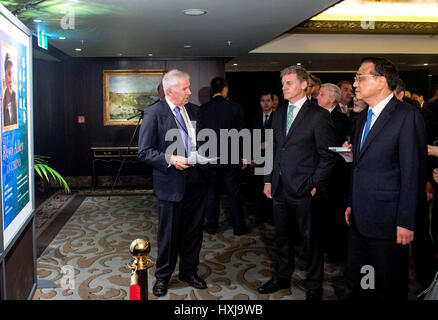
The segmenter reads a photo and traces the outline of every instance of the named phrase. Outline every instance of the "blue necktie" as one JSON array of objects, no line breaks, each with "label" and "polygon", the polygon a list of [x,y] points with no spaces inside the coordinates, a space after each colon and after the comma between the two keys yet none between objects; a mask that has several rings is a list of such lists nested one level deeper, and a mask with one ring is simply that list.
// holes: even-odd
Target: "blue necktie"
[{"label": "blue necktie", "polygon": [[370,108],[368,112],[367,118],[366,122],[363,136],[360,148],[362,148],[363,145],[368,134],[370,130],[372,120],[373,112],[371,108]]},{"label": "blue necktie", "polygon": [[182,137],[183,137],[184,142],[185,146],[185,151],[186,149],[187,156],[190,156],[189,151],[189,146],[188,131],[184,120],[180,112],[180,107],[175,107],[175,111],[177,120],[177,124]]}]

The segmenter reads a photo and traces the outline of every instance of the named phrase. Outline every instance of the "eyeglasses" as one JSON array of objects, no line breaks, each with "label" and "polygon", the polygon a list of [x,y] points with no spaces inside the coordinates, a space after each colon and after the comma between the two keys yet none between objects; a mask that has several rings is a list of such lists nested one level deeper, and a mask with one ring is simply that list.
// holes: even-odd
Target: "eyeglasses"
[{"label": "eyeglasses", "polygon": [[382,75],[372,74],[356,74],[356,76],[354,78],[355,82],[359,82],[363,79],[362,78],[369,76],[375,77],[379,77]]}]

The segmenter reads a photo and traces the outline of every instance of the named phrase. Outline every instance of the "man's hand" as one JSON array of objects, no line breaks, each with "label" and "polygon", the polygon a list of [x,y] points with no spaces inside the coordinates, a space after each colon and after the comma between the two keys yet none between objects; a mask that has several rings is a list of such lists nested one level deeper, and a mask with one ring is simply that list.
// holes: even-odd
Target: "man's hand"
[{"label": "man's hand", "polygon": [[435,194],[435,190],[431,183],[428,180],[426,183],[426,188],[427,202],[428,202],[433,199]]},{"label": "man's hand", "polygon": [[[342,146],[343,147],[344,147],[348,148],[352,150],[353,146],[352,144],[351,144],[347,141],[346,140]],[[349,152],[345,153],[348,157],[353,158],[353,154],[352,152]]]},{"label": "man's hand", "polygon": [[311,191],[311,196],[313,197],[316,193],[316,188],[314,187]]},{"label": "man's hand", "polygon": [[435,168],[433,171],[433,177],[436,183],[438,183],[438,168]]},{"label": "man's hand", "polygon": [[180,156],[175,155],[171,155],[170,159],[170,163],[173,165],[174,165],[177,170],[183,170],[188,168],[189,167],[187,158]]},{"label": "man's hand", "polygon": [[271,190],[271,185],[272,184],[268,183],[264,185],[264,194],[265,194],[267,198],[272,199]]},{"label": "man's hand", "polygon": [[438,148],[437,146],[427,145],[428,149],[428,155],[436,157],[438,157]]},{"label": "man's hand", "polygon": [[400,244],[405,245],[410,243],[414,238],[414,231],[409,230],[402,227],[397,226],[397,243]]},{"label": "man's hand", "polygon": [[241,169],[243,170],[247,167],[248,163],[249,162],[245,159],[242,159],[241,162],[242,162],[242,166]]},{"label": "man's hand", "polygon": [[345,213],[345,220],[348,226],[350,225],[350,218],[349,220],[351,213],[351,207],[347,207]]}]

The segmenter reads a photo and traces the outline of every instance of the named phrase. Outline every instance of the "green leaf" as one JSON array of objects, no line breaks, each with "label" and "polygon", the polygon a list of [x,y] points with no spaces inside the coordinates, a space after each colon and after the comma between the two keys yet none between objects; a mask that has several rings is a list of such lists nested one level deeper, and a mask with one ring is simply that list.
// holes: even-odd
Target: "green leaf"
[{"label": "green leaf", "polygon": [[45,180],[49,183],[53,182],[63,188],[66,193],[70,193],[71,191],[68,184],[59,172],[52,168],[47,164],[49,157],[45,156],[35,155],[34,158],[34,168],[36,172],[41,179]]}]

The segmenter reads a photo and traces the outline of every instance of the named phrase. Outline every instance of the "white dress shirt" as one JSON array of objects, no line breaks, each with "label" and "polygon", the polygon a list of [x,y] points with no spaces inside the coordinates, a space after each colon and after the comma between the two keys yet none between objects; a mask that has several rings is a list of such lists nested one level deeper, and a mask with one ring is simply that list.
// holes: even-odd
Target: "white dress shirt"
[{"label": "white dress shirt", "polygon": [[[394,96],[392,92],[391,94],[377,104],[373,107],[369,106],[372,110],[373,113],[371,122],[370,129],[370,131],[379,116],[385,107],[392,98]],[[364,132],[365,130],[365,125],[362,132],[362,136],[361,140],[362,142]],[[369,113],[369,109],[368,108],[368,111]]]},{"label": "white dress shirt", "polygon": [[293,105],[296,107],[293,110],[293,117],[292,124],[295,120],[297,115],[304,103],[308,100],[306,96],[304,96],[304,97],[293,104],[289,102],[288,106],[288,110],[286,111],[289,111],[290,106]]},{"label": "white dress shirt", "polygon": [[[186,110],[184,106],[177,106],[180,108],[180,112],[183,118],[187,128],[188,132],[189,140],[192,147],[196,147],[196,133],[195,129],[196,125],[196,121],[191,121]],[[175,117],[175,122],[176,120],[176,114],[175,110],[174,110],[176,106],[166,97],[165,96],[166,101],[168,104],[172,112]],[[192,151],[192,150],[189,145],[187,149],[188,150]]]}]

